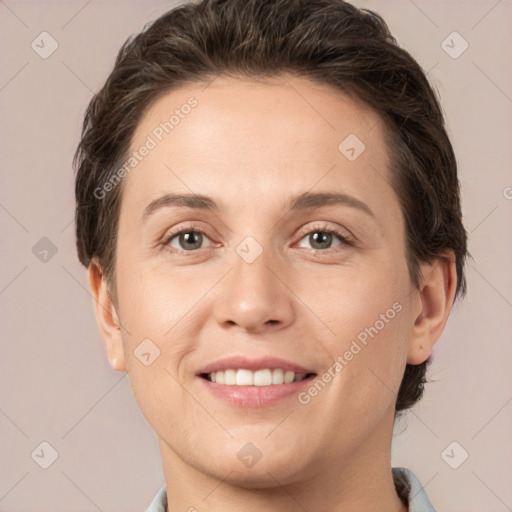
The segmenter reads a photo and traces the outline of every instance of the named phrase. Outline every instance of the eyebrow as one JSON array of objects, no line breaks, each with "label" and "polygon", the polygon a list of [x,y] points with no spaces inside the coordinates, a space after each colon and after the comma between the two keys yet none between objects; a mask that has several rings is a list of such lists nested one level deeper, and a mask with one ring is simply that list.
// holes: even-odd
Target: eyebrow
[{"label": "eyebrow", "polygon": [[[298,211],[311,210],[332,205],[339,205],[348,206],[359,210],[375,218],[374,214],[367,204],[360,200],[352,196],[342,193],[332,193],[328,192],[316,193],[306,192],[290,199],[288,207],[289,211]],[[167,207],[181,207],[216,212],[220,211],[219,206],[214,199],[208,196],[197,194],[165,194],[151,202],[145,209],[143,215],[143,220],[145,220],[159,209]]]}]

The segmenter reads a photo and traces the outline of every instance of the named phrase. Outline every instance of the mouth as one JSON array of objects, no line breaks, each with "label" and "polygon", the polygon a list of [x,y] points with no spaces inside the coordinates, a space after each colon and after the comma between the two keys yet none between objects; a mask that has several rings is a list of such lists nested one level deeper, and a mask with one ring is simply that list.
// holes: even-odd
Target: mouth
[{"label": "mouth", "polygon": [[203,384],[205,389],[214,397],[232,406],[245,407],[261,407],[274,405],[286,398],[291,398],[296,395],[316,377],[317,373],[305,367],[280,358],[268,357],[253,359],[243,356],[235,356],[223,359],[210,364],[200,370],[196,375]]},{"label": "mouth", "polygon": [[244,368],[238,369],[229,369],[205,373],[200,373],[200,377],[210,382],[222,385],[241,386],[273,386],[304,381],[317,375],[313,372],[306,373],[302,372],[296,372],[279,368],[273,369],[269,368],[253,371]]}]

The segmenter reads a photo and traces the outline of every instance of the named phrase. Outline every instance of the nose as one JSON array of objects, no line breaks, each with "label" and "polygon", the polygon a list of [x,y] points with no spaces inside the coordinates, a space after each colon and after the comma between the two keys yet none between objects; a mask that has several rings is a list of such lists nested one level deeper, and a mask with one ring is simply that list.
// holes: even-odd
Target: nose
[{"label": "nose", "polygon": [[[295,310],[293,300],[293,294],[287,282],[287,277],[283,262],[272,253],[271,249],[264,248],[262,252],[252,261],[240,252],[234,251],[232,261],[232,269],[228,274],[219,284],[215,301],[214,312],[216,320],[221,327],[236,326],[245,331],[257,334],[262,334],[269,330],[277,330],[287,327],[294,319]],[[249,250],[255,250],[254,246]]]}]

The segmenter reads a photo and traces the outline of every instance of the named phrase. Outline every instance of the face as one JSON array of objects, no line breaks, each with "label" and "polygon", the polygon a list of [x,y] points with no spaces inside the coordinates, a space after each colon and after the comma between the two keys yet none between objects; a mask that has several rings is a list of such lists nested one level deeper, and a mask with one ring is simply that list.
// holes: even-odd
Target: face
[{"label": "face", "polygon": [[[139,408],[160,439],[163,456],[209,474],[254,486],[275,485],[272,475],[282,483],[313,476],[323,468],[355,462],[362,453],[383,449],[390,441],[395,399],[406,363],[409,338],[415,314],[405,250],[404,222],[397,195],[391,187],[383,124],[375,114],[336,91],[297,77],[263,82],[251,82],[219,77],[208,86],[194,84],[168,93],[153,104],[138,125],[130,149],[145,154],[124,179],[116,256],[117,315],[121,323],[123,358]],[[207,196],[202,201],[171,198],[183,194]]]}]

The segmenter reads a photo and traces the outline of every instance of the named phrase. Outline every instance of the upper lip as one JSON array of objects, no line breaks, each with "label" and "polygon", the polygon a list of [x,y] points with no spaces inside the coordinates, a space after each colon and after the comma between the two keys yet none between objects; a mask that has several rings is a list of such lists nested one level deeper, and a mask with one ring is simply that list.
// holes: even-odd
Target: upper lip
[{"label": "upper lip", "polygon": [[198,374],[206,374],[229,369],[247,369],[253,371],[265,369],[282,369],[286,371],[292,371],[296,373],[302,373],[306,374],[315,372],[295,363],[279,358],[268,356],[256,358],[252,358],[247,356],[233,356],[220,359],[207,365],[199,370]]}]

